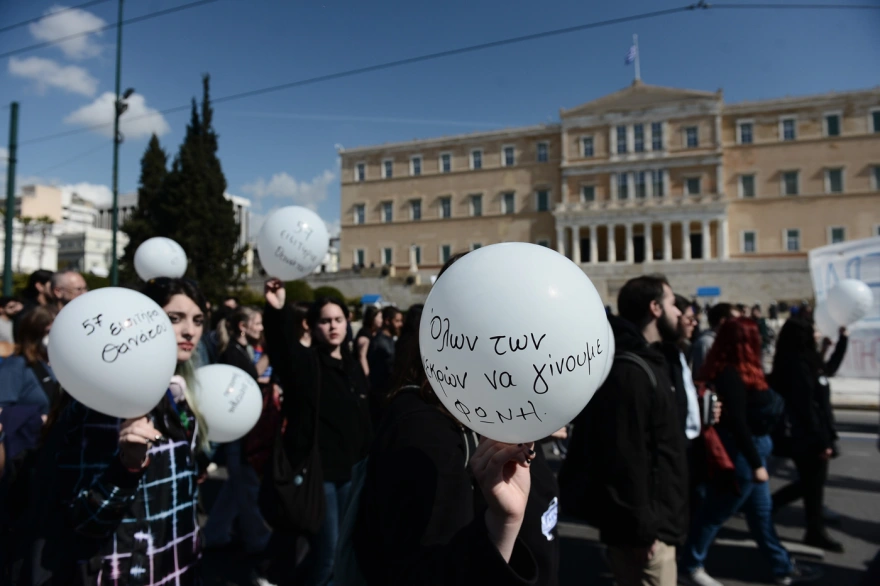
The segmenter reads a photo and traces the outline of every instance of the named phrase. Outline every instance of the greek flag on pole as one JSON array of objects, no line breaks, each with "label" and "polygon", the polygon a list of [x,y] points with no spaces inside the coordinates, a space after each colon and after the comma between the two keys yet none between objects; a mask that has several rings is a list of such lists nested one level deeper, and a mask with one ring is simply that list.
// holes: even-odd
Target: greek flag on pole
[{"label": "greek flag on pole", "polygon": [[637,51],[637,47],[633,44],[628,51],[625,58],[625,64],[628,65],[634,62],[636,58]]}]

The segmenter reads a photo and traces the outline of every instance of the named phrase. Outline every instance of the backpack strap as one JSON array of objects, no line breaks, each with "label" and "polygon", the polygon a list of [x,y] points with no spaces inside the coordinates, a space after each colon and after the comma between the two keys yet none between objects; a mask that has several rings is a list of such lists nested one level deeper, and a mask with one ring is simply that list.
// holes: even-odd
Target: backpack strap
[{"label": "backpack strap", "polygon": [[651,447],[652,471],[652,482],[651,480],[652,500],[656,497],[659,478],[659,454],[657,446],[655,424],[656,396],[659,390],[659,384],[656,376],[653,370],[647,362],[641,357],[629,351],[626,351],[615,354],[614,360],[622,360],[639,366],[647,376],[651,385],[650,406],[651,411],[649,420],[648,429],[649,440]]}]

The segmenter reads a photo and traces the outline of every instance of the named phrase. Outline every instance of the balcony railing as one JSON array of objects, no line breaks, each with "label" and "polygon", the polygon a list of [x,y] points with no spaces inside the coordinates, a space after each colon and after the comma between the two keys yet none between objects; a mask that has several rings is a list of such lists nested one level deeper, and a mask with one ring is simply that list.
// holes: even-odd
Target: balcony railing
[{"label": "balcony railing", "polygon": [[712,193],[713,194],[679,195],[656,197],[647,197],[643,198],[631,197],[624,199],[610,199],[587,202],[580,201],[576,202],[562,202],[555,205],[554,212],[579,212],[621,209],[654,208],[668,208],[684,206],[697,206],[717,202],[724,199],[724,194]]}]

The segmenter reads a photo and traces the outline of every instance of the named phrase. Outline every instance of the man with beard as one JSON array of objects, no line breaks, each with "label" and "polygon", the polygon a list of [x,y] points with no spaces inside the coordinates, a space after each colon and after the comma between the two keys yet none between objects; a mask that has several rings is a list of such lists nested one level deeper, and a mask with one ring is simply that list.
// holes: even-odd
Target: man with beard
[{"label": "man with beard", "polygon": [[[579,495],[573,490],[568,497],[573,506],[581,506],[589,522],[599,528],[601,541],[608,547],[607,560],[619,586],[675,586],[677,580],[676,549],[686,539],[688,511],[688,473],[685,440],[677,409],[675,392],[661,346],[665,342],[676,342],[680,312],[669,284],[663,276],[643,276],[628,281],[619,292],[617,317],[609,317],[616,344],[616,356],[609,376],[577,419],[565,466],[573,476],[581,470],[585,479]],[[560,474],[560,484],[567,483],[566,474]]]}]

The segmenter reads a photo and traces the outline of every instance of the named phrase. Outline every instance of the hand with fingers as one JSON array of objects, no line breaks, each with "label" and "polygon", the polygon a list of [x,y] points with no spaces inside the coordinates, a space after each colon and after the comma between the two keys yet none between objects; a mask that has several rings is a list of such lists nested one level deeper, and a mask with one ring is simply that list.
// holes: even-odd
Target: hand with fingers
[{"label": "hand with fingers", "polygon": [[126,420],[122,423],[119,433],[120,458],[124,466],[130,470],[139,470],[145,468],[149,462],[147,452],[152,444],[163,439],[162,433],[158,432],[147,417],[141,417]]},{"label": "hand with fingers", "polygon": [[266,281],[264,288],[264,293],[267,303],[274,308],[278,310],[283,309],[286,298],[286,291],[283,283],[280,279],[274,278]]},{"label": "hand with fingers", "polygon": [[483,438],[470,462],[470,466],[488,506],[485,518],[489,536],[505,560],[509,561],[513,551],[514,544],[522,523],[530,490],[530,463],[535,456],[534,443],[513,445],[506,444]]}]

